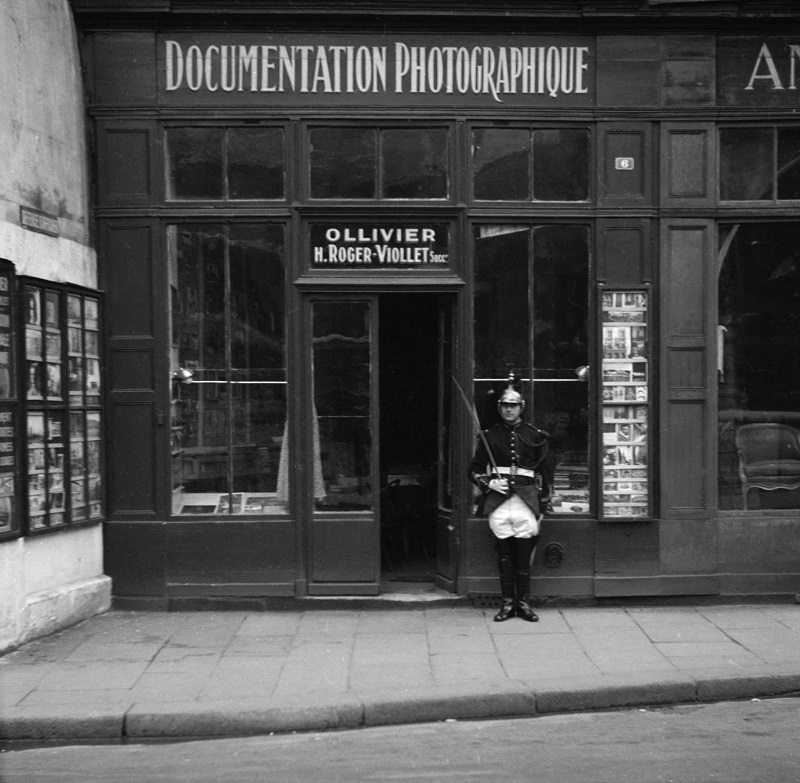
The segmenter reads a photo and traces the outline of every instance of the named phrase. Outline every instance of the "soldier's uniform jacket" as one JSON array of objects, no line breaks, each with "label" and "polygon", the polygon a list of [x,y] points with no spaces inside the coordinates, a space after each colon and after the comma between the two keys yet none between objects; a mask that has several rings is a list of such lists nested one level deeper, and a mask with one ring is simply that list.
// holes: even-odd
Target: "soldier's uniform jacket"
[{"label": "soldier's uniform jacket", "polygon": [[[517,495],[538,515],[540,511],[540,502],[548,502],[551,492],[549,480],[541,468],[548,451],[547,434],[523,420],[514,426],[501,422],[483,432],[501,477],[508,480],[512,493]],[[484,439],[479,437],[477,449],[470,465],[470,479],[483,491],[483,500],[478,510],[480,515],[487,516],[511,496],[489,490],[489,480],[495,477]]]}]

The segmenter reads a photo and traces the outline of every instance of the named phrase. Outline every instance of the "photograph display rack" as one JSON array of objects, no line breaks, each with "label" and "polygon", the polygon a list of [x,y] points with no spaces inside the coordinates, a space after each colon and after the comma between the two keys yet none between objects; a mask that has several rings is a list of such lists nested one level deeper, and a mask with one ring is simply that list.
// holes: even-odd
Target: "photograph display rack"
[{"label": "photograph display rack", "polygon": [[601,294],[602,346],[602,448],[603,516],[607,518],[641,518],[649,516],[650,481],[649,466],[649,382],[648,339],[648,291],[641,290],[603,290]]}]

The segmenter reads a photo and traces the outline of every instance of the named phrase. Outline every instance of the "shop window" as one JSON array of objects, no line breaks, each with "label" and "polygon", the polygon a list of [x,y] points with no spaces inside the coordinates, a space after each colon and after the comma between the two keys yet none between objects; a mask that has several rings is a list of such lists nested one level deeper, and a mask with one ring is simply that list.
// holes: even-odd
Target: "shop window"
[{"label": "shop window", "polygon": [[285,198],[284,170],[284,135],[282,129],[257,127],[237,128],[199,127],[171,127],[166,130],[167,164],[167,198],[173,200],[187,199],[230,200],[273,200]]},{"label": "shop window", "polygon": [[103,518],[101,381],[100,364],[100,304],[98,296],[32,279],[21,279],[22,310],[24,323],[25,369],[24,375],[26,479],[29,532],[42,531]]},{"label": "shop window", "polygon": [[338,127],[316,127],[309,130],[310,156],[310,194],[312,198],[325,199],[447,199],[449,191],[449,131],[445,128],[384,128]]},{"label": "shop window", "polygon": [[473,195],[478,200],[527,201],[587,201],[589,189],[589,131],[584,129],[552,128],[531,129],[509,128],[477,128],[472,131]]},{"label": "shop window", "polygon": [[474,399],[484,428],[497,422],[496,399],[510,371],[521,377],[527,419],[550,434],[550,450],[545,465],[554,484],[553,512],[570,514],[590,512],[589,475],[589,387],[575,371],[588,363],[588,298],[589,231],[585,225],[478,225],[475,230],[474,311]]},{"label": "shop window", "polygon": [[720,130],[720,199],[724,201],[773,201],[800,199],[800,132],[796,128],[748,127]]},{"label": "shop window", "polygon": [[172,512],[186,515],[285,514],[288,502],[289,452],[286,411],[287,404],[284,229],[279,225],[248,223],[186,224],[169,227],[172,328],[170,353],[172,377]]},{"label": "shop window", "polygon": [[719,471],[718,476],[719,506],[727,511],[800,507],[800,222],[778,223],[729,224],[720,228],[720,251],[718,290],[718,317]]}]

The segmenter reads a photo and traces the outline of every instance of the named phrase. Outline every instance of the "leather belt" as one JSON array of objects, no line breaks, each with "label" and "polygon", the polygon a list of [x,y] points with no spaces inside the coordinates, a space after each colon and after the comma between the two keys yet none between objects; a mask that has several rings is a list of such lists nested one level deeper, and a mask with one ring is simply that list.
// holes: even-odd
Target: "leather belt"
[{"label": "leather belt", "polygon": [[515,468],[503,466],[497,468],[498,472],[505,475],[514,476],[512,475],[531,477],[535,477],[535,472],[532,470],[519,467]]}]

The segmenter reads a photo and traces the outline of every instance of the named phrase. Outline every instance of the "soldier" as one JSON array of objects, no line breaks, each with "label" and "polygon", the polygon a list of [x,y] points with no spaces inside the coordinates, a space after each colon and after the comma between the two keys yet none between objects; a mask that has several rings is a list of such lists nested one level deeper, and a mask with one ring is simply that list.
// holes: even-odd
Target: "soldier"
[{"label": "soldier", "polygon": [[470,466],[470,478],[484,495],[478,513],[488,517],[489,526],[495,537],[503,603],[494,620],[499,623],[515,616],[530,622],[539,621],[529,603],[531,561],[539,538],[542,505],[550,501],[550,481],[541,468],[548,451],[547,434],[521,419],[526,404],[521,394],[513,388],[514,374],[498,402],[501,421],[483,432]]}]

